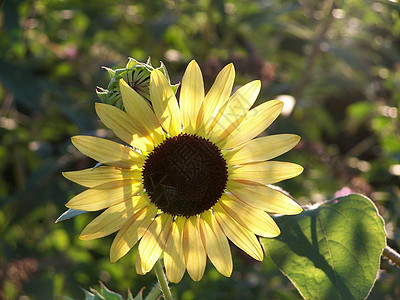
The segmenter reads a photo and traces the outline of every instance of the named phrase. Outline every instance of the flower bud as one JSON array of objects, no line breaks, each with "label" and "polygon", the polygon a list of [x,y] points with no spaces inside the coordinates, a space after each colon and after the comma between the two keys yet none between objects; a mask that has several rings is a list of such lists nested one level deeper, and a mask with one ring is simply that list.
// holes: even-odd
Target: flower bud
[{"label": "flower bud", "polygon": [[130,57],[129,60],[125,68],[118,69],[114,70],[107,67],[103,67],[110,74],[110,80],[106,90],[101,87],[97,87],[96,92],[102,102],[114,106],[118,108],[123,109],[122,97],[119,88],[119,81],[122,77],[128,84],[133,89],[151,105],[149,86],[150,82],[150,75],[153,70],[157,69],[161,71],[167,79],[175,93],[179,85],[180,84],[171,85],[169,76],[165,66],[161,61],[160,67],[156,68],[153,67],[149,58],[146,63],[140,62]]}]

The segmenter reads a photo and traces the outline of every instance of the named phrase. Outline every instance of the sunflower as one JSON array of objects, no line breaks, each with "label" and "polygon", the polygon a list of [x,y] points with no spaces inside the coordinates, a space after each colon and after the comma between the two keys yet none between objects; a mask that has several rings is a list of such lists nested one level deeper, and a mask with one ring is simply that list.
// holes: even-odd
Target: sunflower
[{"label": "sunflower", "polygon": [[97,168],[62,173],[66,178],[88,188],[71,199],[65,206],[72,209],[90,211],[105,210],[84,228],[80,236],[83,240],[97,239],[118,231],[110,248],[110,261],[115,262],[122,257],[139,241],[135,266],[140,275],[150,271],[158,259],[163,258],[167,276],[171,282],[180,282],[186,270],[193,280],[198,281],[204,274],[207,256],[221,274],[231,276],[233,266],[228,239],[256,260],[263,260],[263,251],[257,237],[277,237],[281,231],[268,213],[275,213],[291,215],[302,212],[302,207],[288,196],[268,185],[299,175],[304,169],[295,163],[268,161],[288,151],[296,145],[300,139],[297,135],[285,134],[257,137],[279,116],[284,104],[276,100],[269,101],[251,109],[260,91],[260,81],[256,80],[244,85],[231,95],[235,74],[233,65],[229,64],[222,69],[208,93],[205,96],[201,70],[196,62],[192,60],[184,73],[178,102],[173,91],[164,75],[158,70],[151,71],[150,80],[150,98],[152,106],[122,79],[119,83],[125,111],[107,104],[96,103],[96,111],[102,122],[122,140],[123,144],[92,136],[74,136],[71,141],[79,151],[102,164]]}]

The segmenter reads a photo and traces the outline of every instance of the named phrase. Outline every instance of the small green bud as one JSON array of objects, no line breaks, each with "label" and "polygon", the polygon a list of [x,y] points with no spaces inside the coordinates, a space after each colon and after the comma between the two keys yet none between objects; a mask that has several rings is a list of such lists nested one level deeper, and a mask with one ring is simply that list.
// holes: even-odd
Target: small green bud
[{"label": "small green bud", "polygon": [[150,74],[154,69],[158,69],[164,74],[176,94],[179,84],[171,85],[169,76],[165,66],[161,61],[160,67],[156,68],[153,67],[149,58],[146,63],[140,62],[130,57],[125,68],[122,68],[114,70],[107,67],[102,67],[110,74],[110,80],[107,89],[97,87],[96,93],[102,102],[123,109],[123,105],[121,95],[119,88],[119,81],[122,77],[128,84],[130,86],[151,105],[150,93],[149,89],[150,81]]}]

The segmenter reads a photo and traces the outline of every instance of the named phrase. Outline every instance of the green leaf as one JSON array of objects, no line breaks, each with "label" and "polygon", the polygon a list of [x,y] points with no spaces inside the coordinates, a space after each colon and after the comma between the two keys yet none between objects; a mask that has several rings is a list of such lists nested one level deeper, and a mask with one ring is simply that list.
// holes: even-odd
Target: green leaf
[{"label": "green leaf", "polygon": [[293,283],[305,299],[362,299],[368,296],[375,282],[380,263],[380,257],[386,244],[386,236],[384,226],[384,222],[372,201],[361,195],[354,194],[335,199],[312,206],[299,215],[295,216],[280,216],[275,219],[282,232],[278,238],[272,239],[262,239],[267,254],[280,269]]}]

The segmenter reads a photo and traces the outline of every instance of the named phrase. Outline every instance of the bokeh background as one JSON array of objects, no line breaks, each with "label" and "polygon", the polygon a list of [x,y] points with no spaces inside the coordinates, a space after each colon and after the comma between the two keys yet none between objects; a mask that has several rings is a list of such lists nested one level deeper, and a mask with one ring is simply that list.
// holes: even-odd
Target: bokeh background
[{"label": "bokeh background", "polygon": [[[79,241],[79,233],[96,214],[92,213],[59,223],[53,223],[65,209],[64,204],[74,195],[84,189],[63,178],[61,172],[94,166],[94,162],[80,154],[71,144],[70,137],[79,133],[114,138],[100,123],[94,112],[94,102],[99,101],[95,92],[96,86],[107,87],[108,75],[101,67],[124,67],[129,56],[145,62],[150,55],[155,66],[162,60],[167,67],[173,83],[178,83],[188,62],[194,58],[201,65],[207,90],[219,70],[229,61],[235,64],[237,76],[235,84],[239,86],[254,79],[261,79],[263,88],[256,104],[285,94],[285,112],[265,133],[296,133],[302,136],[302,141],[294,150],[279,159],[303,164],[305,171],[300,177],[279,184],[303,204],[321,201],[354,191],[364,194],[373,199],[387,223],[388,245],[400,251],[400,132],[399,119],[400,97],[400,8],[396,0],[215,0],[96,1],[58,0],[6,0],[1,4],[0,19],[0,299],[60,299],[61,294],[77,299],[85,298],[81,288],[99,287],[99,280],[126,297],[128,286],[135,295],[144,285],[149,290],[156,280],[153,273],[143,276],[136,275],[134,265],[135,249],[115,264],[110,264],[108,252],[113,236],[91,241]],[[195,283],[186,275],[180,284],[171,286],[178,299],[299,299],[299,294],[267,257],[262,263],[253,260],[232,245],[235,271],[230,279],[223,277],[209,263],[202,281]],[[384,260],[370,299],[400,299],[400,271]]]}]

